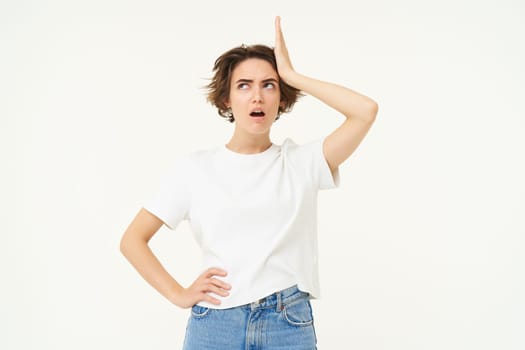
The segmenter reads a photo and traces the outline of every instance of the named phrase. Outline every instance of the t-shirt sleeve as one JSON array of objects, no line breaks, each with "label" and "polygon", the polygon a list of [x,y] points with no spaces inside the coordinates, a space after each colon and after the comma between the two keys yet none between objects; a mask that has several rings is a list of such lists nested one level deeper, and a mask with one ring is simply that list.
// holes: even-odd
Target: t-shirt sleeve
[{"label": "t-shirt sleeve", "polygon": [[301,145],[298,145],[295,150],[295,156],[302,162],[306,172],[311,178],[315,187],[320,190],[325,190],[339,187],[340,183],[339,168],[336,168],[333,175],[323,153],[323,143],[326,137],[324,136]]},{"label": "t-shirt sleeve", "polygon": [[160,183],[157,187],[155,192],[143,203],[143,207],[163,221],[166,226],[171,230],[175,230],[179,223],[183,220],[188,219],[188,214],[190,206],[191,193],[190,178],[189,174],[190,170],[189,163],[187,157],[179,157],[175,162],[161,179]]}]

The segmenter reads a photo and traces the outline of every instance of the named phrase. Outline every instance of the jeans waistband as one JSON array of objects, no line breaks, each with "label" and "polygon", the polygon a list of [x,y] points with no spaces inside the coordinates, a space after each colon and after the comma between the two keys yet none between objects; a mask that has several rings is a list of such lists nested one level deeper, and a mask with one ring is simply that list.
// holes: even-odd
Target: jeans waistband
[{"label": "jeans waistband", "polygon": [[270,308],[275,307],[277,312],[282,311],[285,305],[291,302],[301,298],[305,298],[309,296],[310,293],[299,290],[297,284],[282,290],[273,293],[256,301],[243,305],[243,307],[248,308],[252,310],[259,308]]}]

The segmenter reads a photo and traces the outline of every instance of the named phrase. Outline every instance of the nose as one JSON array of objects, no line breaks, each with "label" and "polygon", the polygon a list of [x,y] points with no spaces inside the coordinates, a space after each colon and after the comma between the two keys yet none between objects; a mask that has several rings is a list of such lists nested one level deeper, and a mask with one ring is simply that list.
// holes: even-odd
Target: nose
[{"label": "nose", "polygon": [[257,87],[253,89],[253,93],[252,100],[254,103],[262,103],[263,101],[262,95],[261,93],[261,89],[258,87]]}]

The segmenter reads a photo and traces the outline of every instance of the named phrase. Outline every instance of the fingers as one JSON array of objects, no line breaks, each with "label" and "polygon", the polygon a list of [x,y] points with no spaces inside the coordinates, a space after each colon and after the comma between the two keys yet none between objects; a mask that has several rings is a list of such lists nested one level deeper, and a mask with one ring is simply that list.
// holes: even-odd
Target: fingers
[{"label": "fingers", "polygon": [[224,297],[229,295],[229,294],[228,290],[231,288],[226,285],[218,284],[217,285],[217,280],[213,280],[212,282],[208,282],[206,286],[206,292],[212,292],[216,294],[220,295]]},{"label": "fingers", "polygon": [[214,298],[207,294],[206,293],[203,300],[213,304],[218,305],[221,303],[218,299]]},{"label": "fingers", "polygon": [[275,20],[275,45],[274,50],[277,56],[276,58],[284,63],[284,62],[288,62],[289,63],[288,51],[287,50],[285,41],[284,36],[282,32],[281,25],[280,20],[281,22],[281,19],[278,15]]},{"label": "fingers", "polygon": [[222,276],[226,276],[228,274],[225,270],[218,268],[209,268],[201,274],[200,278],[203,284],[202,283],[201,291],[203,295],[203,299],[209,302],[217,305],[222,302],[208,294],[211,292],[224,297],[228,296],[230,293],[227,291],[231,289],[231,285],[223,281],[212,277],[216,275]]},{"label": "fingers", "polygon": [[231,289],[231,285],[223,281],[219,280],[215,278],[211,278],[210,281],[214,285],[219,287],[223,289],[227,289],[227,290]]},{"label": "fingers", "polygon": [[276,61],[277,67],[277,71],[280,77],[285,83],[289,83],[294,73],[294,69],[292,65],[281,28],[281,20],[280,16],[276,16],[275,21],[275,45],[274,50]]},{"label": "fingers", "polygon": [[281,22],[280,24],[281,19],[280,16],[276,16],[275,21],[275,47],[277,47],[283,44],[284,40],[281,27]]},{"label": "fingers", "polygon": [[217,305],[221,304],[220,300],[209,294],[214,293],[219,296],[226,297],[230,294],[229,290],[232,288],[230,284],[213,276],[226,276],[228,272],[223,269],[214,267],[211,267],[202,272],[192,284],[187,288],[183,288],[183,290],[175,296],[173,302],[177,305],[184,308],[191,307],[201,301],[205,301]]},{"label": "fingers", "polygon": [[226,276],[227,274],[228,273],[224,270],[220,268],[211,267],[204,271],[201,275],[207,278],[212,277],[210,276],[217,275]]}]

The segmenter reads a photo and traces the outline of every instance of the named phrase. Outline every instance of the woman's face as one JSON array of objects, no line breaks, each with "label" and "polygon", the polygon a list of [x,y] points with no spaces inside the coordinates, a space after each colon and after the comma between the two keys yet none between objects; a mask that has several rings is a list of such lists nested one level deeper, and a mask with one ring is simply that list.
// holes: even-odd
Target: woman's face
[{"label": "woman's face", "polygon": [[227,107],[231,107],[237,126],[241,126],[249,132],[262,133],[269,130],[277,115],[280,102],[279,76],[270,63],[265,60],[256,58],[251,58],[243,61],[236,66],[232,73],[229,98],[226,102]]}]

